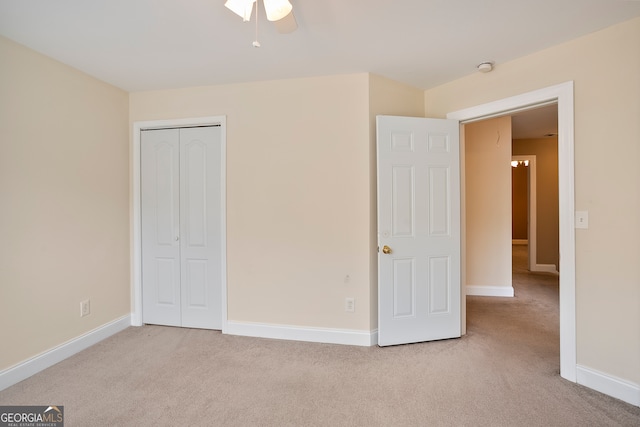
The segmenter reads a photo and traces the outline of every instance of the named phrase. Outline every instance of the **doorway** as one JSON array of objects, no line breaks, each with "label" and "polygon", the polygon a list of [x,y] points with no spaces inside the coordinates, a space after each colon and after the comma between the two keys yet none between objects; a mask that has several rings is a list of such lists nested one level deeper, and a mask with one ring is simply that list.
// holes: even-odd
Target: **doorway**
[{"label": "doorway", "polygon": [[141,204],[142,198],[141,165],[142,154],[141,145],[141,135],[143,131],[162,129],[214,126],[219,128],[220,136],[219,168],[215,172],[219,177],[219,222],[218,227],[220,231],[218,243],[219,251],[220,270],[216,273],[220,280],[220,305],[219,309],[220,317],[220,329],[224,332],[227,326],[227,282],[226,259],[226,123],[226,116],[212,116],[196,118],[137,122],[133,123],[132,182],[133,205],[132,220],[132,314],[131,325],[136,326],[142,326],[143,320],[142,269],[143,264],[142,251],[142,214]]},{"label": "doorway", "polygon": [[526,245],[527,251],[527,258],[526,265],[529,271],[535,271],[535,267],[537,263],[537,185],[536,187],[537,176],[536,155],[512,155],[512,244],[515,246]]},{"label": "doorway", "polygon": [[141,130],[141,187],[143,323],[150,324],[210,329],[221,329],[220,306],[221,270],[220,259],[220,172],[220,126],[203,126],[147,130]]},{"label": "doorway", "polygon": [[[449,113],[446,118],[459,120],[463,124],[508,115],[545,105],[558,104],[558,160],[559,216],[559,249],[560,255],[559,268],[562,273],[559,286],[560,316],[560,376],[573,382],[577,381],[576,350],[576,330],[575,271],[574,162],[573,81],[561,84],[469,108]],[[462,265],[465,266],[466,256],[465,251],[466,241],[465,218],[461,218],[462,228],[461,246],[463,250],[461,255]],[[465,292],[461,298],[461,316],[465,316],[466,310]],[[464,267],[461,272],[462,283],[466,283],[466,272]],[[461,131],[461,152],[464,147],[464,132]],[[461,157],[461,171],[464,171],[464,157]],[[462,324],[466,324],[466,318],[462,318]],[[464,187],[462,199],[464,200]]]},{"label": "doorway", "polygon": [[[511,116],[512,126],[512,172],[515,186],[518,177],[526,176],[527,172],[530,177],[528,188],[523,189],[529,192],[529,208],[523,212],[528,216],[529,234],[525,236],[529,249],[529,270],[535,272],[558,273],[559,247],[559,204],[558,181],[558,113],[556,103],[544,107],[521,111]],[[517,225],[516,206],[517,196],[514,192],[514,226]],[[513,228],[515,233],[522,237],[522,229]]]}]

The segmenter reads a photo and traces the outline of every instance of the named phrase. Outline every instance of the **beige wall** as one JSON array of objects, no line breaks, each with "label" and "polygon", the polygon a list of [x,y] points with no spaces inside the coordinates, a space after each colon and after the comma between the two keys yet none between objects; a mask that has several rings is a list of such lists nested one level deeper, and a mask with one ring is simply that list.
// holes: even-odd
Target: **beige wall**
[{"label": "beige wall", "polygon": [[[228,300],[229,320],[274,324],[364,330],[369,331],[377,327],[377,267],[375,133],[375,114],[423,116],[424,110],[423,91],[375,75],[355,74],[348,75],[135,93],[131,94],[131,122],[149,120],[216,115],[227,115],[228,283]],[[343,306],[345,297],[356,297],[356,313],[346,313]]]},{"label": "beige wall", "polygon": [[[228,319],[233,321],[370,331],[371,327],[369,300],[371,291],[370,250],[371,240],[370,197],[369,82],[368,73],[338,76],[285,80],[135,93],[130,94],[130,121],[137,121],[220,115],[227,116],[227,221]],[[344,308],[346,297],[355,297],[355,313],[347,313]]]},{"label": "beige wall", "polygon": [[425,91],[425,111],[428,116],[443,117],[450,112],[572,80],[575,86],[575,209],[589,211],[589,229],[576,229],[577,360],[579,364],[640,385],[640,270],[637,263],[640,258],[640,170],[637,166],[640,161],[640,56],[640,17],[632,20],[496,67],[492,73],[474,75]]},{"label": "beige wall", "polygon": [[497,286],[512,287],[511,262],[511,150],[511,117],[501,117],[468,124],[464,126],[465,186],[464,195],[465,199],[466,273],[466,286]]},{"label": "beige wall", "polygon": [[369,88],[370,142],[370,216],[370,231],[371,235],[370,246],[371,269],[370,274],[371,278],[370,289],[371,297],[370,304],[371,308],[370,312],[371,316],[370,321],[373,329],[377,328],[378,316],[378,292],[377,213],[377,180],[376,139],[376,115],[389,115],[419,117],[424,117],[424,91],[399,83],[377,75],[371,74],[369,80],[370,84]]},{"label": "beige wall", "polygon": [[536,264],[555,265],[557,271],[559,267],[559,215],[558,170],[558,150],[557,137],[550,138],[530,139],[522,139],[514,140],[512,144],[512,155],[536,155],[536,235]]},{"label": "beige wall", "polygon": [[[2,239],[0,252],[0,370],[39,354],[130,312],[129,259],[129,203],[128,94],[6,39],[0,38],[0,142],[2,149],[0,160],[0,235]],[[79,302],[91,298],[91,314],[83,319],[79,315]]]}]

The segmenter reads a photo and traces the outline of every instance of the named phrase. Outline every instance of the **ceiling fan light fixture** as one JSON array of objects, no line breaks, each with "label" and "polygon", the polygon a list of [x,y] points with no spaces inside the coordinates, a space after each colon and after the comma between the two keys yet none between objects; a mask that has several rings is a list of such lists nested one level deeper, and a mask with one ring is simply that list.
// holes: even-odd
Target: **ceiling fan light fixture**
[{"label": "ceiling fan light fixture", "polygon": [[250,20],[252,13],[253,5],[257,0],[227,0],[224,5],[230,10],[239,16],[242,17],[245,22]]},{"label": "ceiling fan light fixture", "polygon": [[270,21],[277,21],[283,18],[288,15],[292,11],[292,7],[291,3],[287,0],[263,0],[267,18]]}]

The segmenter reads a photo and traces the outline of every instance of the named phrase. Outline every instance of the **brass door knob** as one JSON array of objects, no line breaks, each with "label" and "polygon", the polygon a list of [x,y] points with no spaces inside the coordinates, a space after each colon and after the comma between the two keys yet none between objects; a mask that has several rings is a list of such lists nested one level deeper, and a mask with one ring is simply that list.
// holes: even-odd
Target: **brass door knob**
[{"label": "brass door knob", "polygon": [[382,252],[385,254],[390,254],[392,251],[390,247],[386,245],[384,245],[382,249]]}]

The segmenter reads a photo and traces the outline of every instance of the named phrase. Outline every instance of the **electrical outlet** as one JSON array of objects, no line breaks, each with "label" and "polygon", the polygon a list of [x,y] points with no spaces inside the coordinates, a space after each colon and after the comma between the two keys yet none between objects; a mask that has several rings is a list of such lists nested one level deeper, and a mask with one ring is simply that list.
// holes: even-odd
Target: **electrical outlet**
[{"label": "electrical outlet", "polygon": [[80,316],[83,317],[88,316],[90,313],[90,301],[88,298],[87,300],[81,301],[80,304]]},{"label": "electrical outlet", "polygon": [[349,297],[345,299],[345,311],[348,312],[355,312],[355,299],[351,297]]}]

